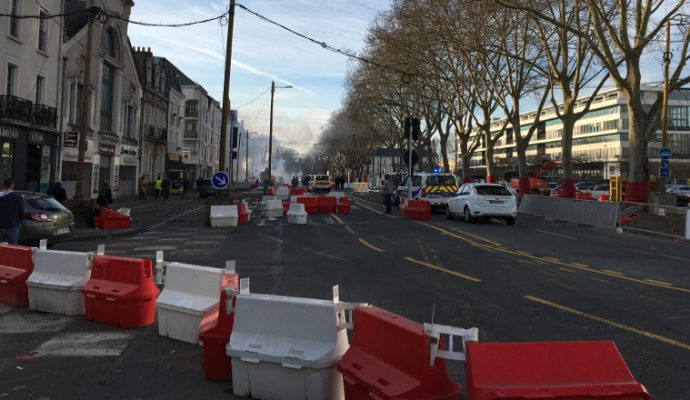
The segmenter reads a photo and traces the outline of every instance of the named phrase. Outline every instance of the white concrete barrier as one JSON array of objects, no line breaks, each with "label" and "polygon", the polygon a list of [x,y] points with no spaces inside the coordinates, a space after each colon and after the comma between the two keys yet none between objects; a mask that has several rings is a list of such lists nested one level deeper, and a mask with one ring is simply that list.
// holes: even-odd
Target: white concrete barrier
[{"label": "white concrete barrier", "polygon": [[199,334],[202,325],[214,321],[218,311],[220,296],[222,277],[224,273],[223,269],[172,262],[166,264],[165,287],[156,301],[158,316],[159,335],[194,344],[198,343]]},{"label": "white concrete barrier", "polygon": [[210,211],[210,222],[212,227],[233,227],[238,225],[238,220],[239,216],[237,206],[235,205],[212,205]]},{"label": "white concrete barrier", "polygon": [[263,214],[265,218],[279,218],[283,216],[283,209],[282,200],[275,199],[277,200],[267,200],[266,206],[262,210]]},{"label": "white concrete barrier", "polygon": [[276,191],[276,197],[281,200],[284,199],[286,200],[290,198],[289,189],[290,188],[286,187],[280,186],[282,187],[278,187]]},{"label": "white concrete barrier", "polygon": [[33,256],[34,262],[34,270],[27,280],[30,309],[49,313],[69,315],[81,315],[85,314],[84,298],[81,292],[90,277],[91,271],[91,253],[85,253],[41,249],[36,249]]},{"label": "white concrete barrier", "polygon": [[268,400],[313,400],[322,399],[337,400],[344,399],[343,377],[336,369],[336,365],[349,347],[343,303],[338,303],[336,298],[332,301],[257,294],[241,294],[236,297],[233,332],[227,347],[227,354],[231,357],[233,389],[233,394]]},{"label": "white concrete barrier", "polygon": [[308,215],[305,208],[304,204],[296,203],[290,203],[289,209],[287,213],[287,222],[290,224],[307,224],[307,219]]},{"label": "white concrete barrier", "polygon": [[335,197],[338,199],[341,197],[346,197],[346,196],[345,192],[341,191],[333,191],[329,192],[328,196]]}]

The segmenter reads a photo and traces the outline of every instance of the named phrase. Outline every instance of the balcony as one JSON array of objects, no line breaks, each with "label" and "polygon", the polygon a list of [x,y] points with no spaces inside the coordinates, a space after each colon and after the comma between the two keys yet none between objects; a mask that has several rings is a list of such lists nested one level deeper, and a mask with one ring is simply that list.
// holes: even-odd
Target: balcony
[{"label": "balcony", "polygon": [[167,129],[163,128],[157,128],[153,126],[149,126],[145,128],[145,133],[146,139],[159,140],[167,141]]},{"label": "balcony", "polygon": [[198,118],[199,114],[198,109],[186,109],[185,112],[185,117],[188,118]]},{"label": "balcony", "polygon": [[57,116],[57,112],[56,108],[47,106],[42,104],[35,104],[33,107],[33,123],[36,125],[54,128],[56,127]]},{"label": "balcony", "polygon": [[185,131],[183,135],[183,138],[186,139],[198,139],[199,137],[198,131]]},{"label": "balcony", "polygon": [[19,97],[3,95],[4,96],[0,96],[0,118],[5,118],[31,123],[32,122],[32,102],[28,100]]}]

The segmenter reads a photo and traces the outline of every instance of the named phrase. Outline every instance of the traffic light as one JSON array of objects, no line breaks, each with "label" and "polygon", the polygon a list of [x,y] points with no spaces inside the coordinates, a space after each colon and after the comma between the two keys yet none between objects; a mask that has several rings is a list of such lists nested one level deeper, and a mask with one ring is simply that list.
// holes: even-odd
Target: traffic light
[{"label": "traffic light", "polygon": [[238,153],[236,150],[233,150],[232,153],[232,157],[233,161],[235,159],[237,159]]},{"label": "traffic light", "polygon": [[238,136],[238,127],[233,127],[232,130],[232,146],[233,148],[237,148],[239,143]]},{"label": "traffic light", "polygon": [[404,139],[406,139],[409,137],[412,124],[412,120],[411,117],[405,117],[404,122]]},{"label": "traffic light", "polygon": [[421,135],[420,122],[421,121],[417,118],[413,118],[411,123],[412,127],[412,140],[417,141]]}]

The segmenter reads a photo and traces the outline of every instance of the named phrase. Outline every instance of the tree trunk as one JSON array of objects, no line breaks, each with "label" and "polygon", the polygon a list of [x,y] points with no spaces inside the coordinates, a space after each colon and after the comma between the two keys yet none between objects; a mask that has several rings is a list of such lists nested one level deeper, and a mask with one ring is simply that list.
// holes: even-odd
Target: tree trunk
[{"label": "tree trunk", "polygon": [[494,152],[494,147],[491,143],[490,131],[490,124],[487,123],[484,131],[485,139],[485,157],[486,173],[487,177],[495,177],[495,173]]},{"label": "tree trunk", "polygon": [[449,163],[447,151],[448,136],[441,135],[440,140],[440,144],[441,152],[443,163],[443,169],[445,173],[449,173]]},{"label": "tree trunk", "polygon": [[629,172],[628,170],[629,181],[633,182],[649,180],[650,172],[648,158],[648,141],[644,133],[648,131],[646,114],[641,101],[641,95],[639,92],[629,93],[624,90],[626,97],[626,103],[628,111],[629,121],[629,130],[628,137],[630,149],[629,164]]},{"label": "tree trunk", "polygon": [[431,137],[429,137],[425,144],[426,144],[427,150],[427,168],[430,172],[433,168],[433,163],[434,165],[433,159],[432,142]]},{"label": "tree trunk", "polygon": [[562,139],[562,158],[563,178],[574,178],[574,174],[572,150],[572,146],[574,130],[575,120],[573,113],[566,113],[563,117],[562,122],[563,126]]}]

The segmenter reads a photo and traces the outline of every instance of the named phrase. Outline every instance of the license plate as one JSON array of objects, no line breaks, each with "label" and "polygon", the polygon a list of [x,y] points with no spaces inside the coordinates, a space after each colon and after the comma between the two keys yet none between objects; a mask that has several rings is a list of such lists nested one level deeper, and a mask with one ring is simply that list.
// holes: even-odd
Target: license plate
[{"label": "license plate", "polygon": [[70,228],[66,227],[62,228],[58,228],[55,232],[56,235],[66,234],[70,232]]},{"label": "license plate", "polygon": [[490,202],[489,200],[490,204],[503,204],[504,202],[505,201],[495,200],[490,200]]}]

